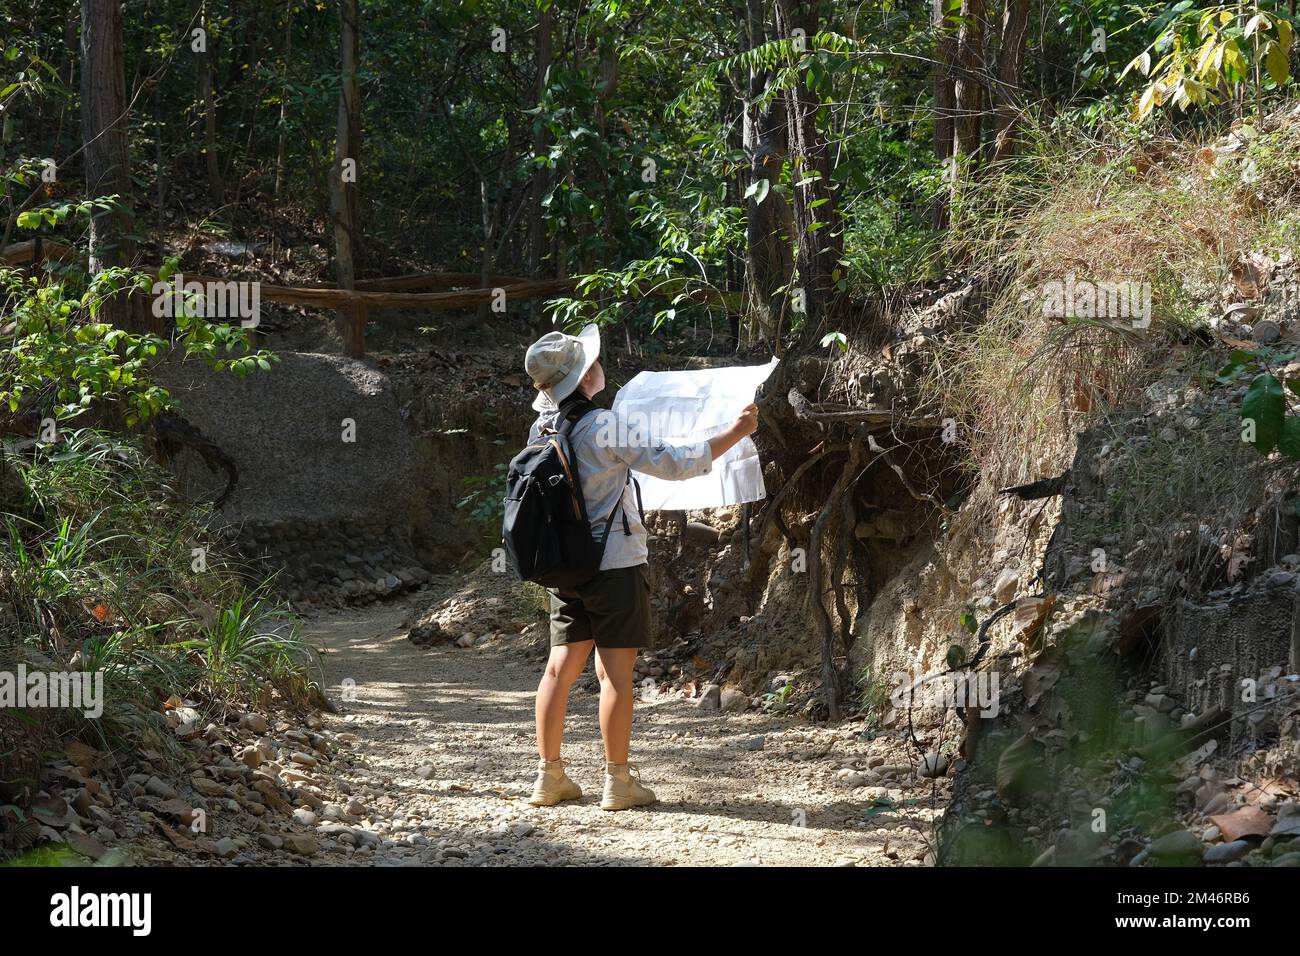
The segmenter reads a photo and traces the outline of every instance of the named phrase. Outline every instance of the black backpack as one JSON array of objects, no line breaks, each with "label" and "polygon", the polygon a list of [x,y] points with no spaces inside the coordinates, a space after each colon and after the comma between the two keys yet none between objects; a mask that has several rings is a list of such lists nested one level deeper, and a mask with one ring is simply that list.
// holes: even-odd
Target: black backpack
[{"label": "black backpack", "polygon": [[[504,505],[503,543],[518,578],[552,588],[570,588],[591,580],[598,572],[615,514],[623,498],[614,506],[599,542],[594,540],[570,439],[571,431],[584,416],[598,407],[582,396],[561,402],[559,428],[546,430],[510,461]],[[624,513],[624,533],[630,533]]]}]

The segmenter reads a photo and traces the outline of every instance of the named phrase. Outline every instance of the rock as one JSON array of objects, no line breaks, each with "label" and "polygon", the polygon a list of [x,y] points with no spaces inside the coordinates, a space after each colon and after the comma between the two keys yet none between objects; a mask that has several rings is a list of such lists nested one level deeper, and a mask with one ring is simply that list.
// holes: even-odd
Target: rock
[{"label": "rock", "polygon": [[456,640],[456,646],[463,648],[467,648],[473,646],[475,639],[474,635],[466,633]]},{"label": "rock", "polygon": [[359,800],[354,798],[347,803],[344,811],[349,815],[359,817],[364,816],[366,812],[365,805]]},{"label": "rock", "polygon": [[744,749],[748,751],[760,751],[764,749],[765,741],[765,737],[761,735],[748,739],[743,745]]},{"label": "rock", "polygon": [[319,818],[317,814],[311,810],[304,808],[297,808],[293,814],[296,821],[305,826],[311,826],[315,825]]},{"label": "rock", "polygon": [[265,849],[275,851],[282,849],[284,845],[284,840],[279,836],[272,834],[260,834],[257,839],[258,844]]},{"label": "rock", "polygon": [[937,778],[945,775],[949,765],[948,757],[932,751],[926,754],[918,770],[919,776],[927,778]]},{"label": "rock", "polygon": [[254,746],[248,746],[239,751],[237,755],[237,759],[246,766],[252,769],[256,769],[266,762],[266,757],[258,747]]},{"label": "rock", "polygon": [[1171,697],[1165,694],[1159,693],[1153,693],[1147,695],[1145,699],[1146,704],[1160,712],[1166,713],[1172,710],[1176,705],[1176,701]]},{"label": "rock", "polygon": [[304,856],[314,856],[319,852],[319,846],[317,840],[309,834],[288,834],[283,837],[286,849],[297,855]]},{"label": "rock", "polygon": [[164,800],[177,798],[177,792],[173,787],[161,780],[156,776],[149,777],[144,786],[145,792],[152,796],[157,797]]},{"label": "rock", "polygon": [[845,768],[837,773],[836,778],[841,785],[850,789],[855,789],[867,785],[871,780],[866,775],[858,771],[849,768]]},{"label": "rock", "polygon": [[1266,345],[1275,343],[1281,338],[1281,331],[1279,325],[1272,320],[1264,319],[1255,323],[1251,333],[1252,338],[1257,342]]},{"label": "rock", "polygon": [[709,684],[704,687],[700,697],[696,701],[697,709],[709,711],[717,711],[721,709],[721,696],[722,690],[720,686],[715,684]]},{"label": "rock", "polygon": [[424,765],[416,769],[416,775],[419,779],[426,780],[432,779],[435,776],[436,770],[432,765]]},{"label": "rock", "polygon": [[1289,836],[1300,836],[1300,804],[1293,800],[1289,800],[1279,806],[1277,820],[1270,832],[1270,837]]},{"label": "rock", "polygon": [[1210,847],[1204,852],[1203,859],[1205,863],[1217,863],[1221,864],[1231,862],[1246,854],[1251,848],[1251,842],[1244,840],[1237,840],[1229,843],[1225,843]]},{"label": "rock", "polygon": [[225,859],[232,857],[239,851],[233,839],[229,837],[224,837],[216,842],[216,853],[220,858]]},{"label": "rock", "polygon": [[239,719],[238,726],[255,734],[265,734],[268,729],[268,723],[265,717],[259,714],[253,713],[245,713]]},{"label": "rock", "polygon": [[1186,830],[1177,830],[1160,837],[1153,841],[1148,848],[1150,855],[1161,860],[1173,860],[1191,857],[1200,857],[1202,850],[1202,845],[1198,835]]},{"label": "rock", "polygon": [[1010,603],[1015,597],[1019,579],[1018,573],[1013,568],[1005,568],[994,581],[993,588],[994,596],[999,604],[1004,605]]},{"label": "rock", "polygon": [[747,710],[750,702],[748,696],[739,690],[732,688],[728,688],[721,691],[720,698],[720,709],[724,712],[739,712]]},{"label": "rock", "polygon": [[79,816],[85,817],[89,815],[91,809],[92,803],[90,795],[85,788],[81,788],[76,791],[69,802],[72,806]]}]

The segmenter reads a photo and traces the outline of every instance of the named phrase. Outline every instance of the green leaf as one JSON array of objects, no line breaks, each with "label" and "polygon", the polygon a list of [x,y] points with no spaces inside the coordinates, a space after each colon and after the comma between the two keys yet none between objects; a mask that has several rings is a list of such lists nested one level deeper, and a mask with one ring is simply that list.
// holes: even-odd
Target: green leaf
[{"label": "green leaf", "polygon": [[1290,77],[1289,58],[1281,44],[1275,41],[1270,41],[1266,48],[1264,59],[1265,68],[1269,76],[1279,87],[1284,85]]},{"label": "green leaf", "polygon": [[1296,460],[1300,460],[1300,416],[1291,415],[1285,418],[1278,444],[1278,449],[1284,456]]},{"label": "green leaf", "polygon": [[1243,366],[1253,361],[1256,356],[1251,352],[1237,349],[1230,354],[1229,361],[1217,374],[1218,380],[1225,381],[1234,378]]},{"label": "green leaf", "polygon": [[962,627],[966,629],[969,633],[974,634],[978,631],[978,623],[974,608],[970,604],[963,607],[960,616],[960,622]]},{"label": "green leaf", "polygon": [[1282,433],[1285,414],[1285,399],[1282,385],[1274,375],[1266,373],[1255,378],[1242,403],[1242,420],[1251,419],[1255,424],[1255,445],[1260,454],[1267,454],[1276,446]]},{"label": "green leaf", "polygon": [[841,352],[847,351],[847,339],[843,332],[830,332],[823,337],[820,343],[822,347],[828,347],[834,344],[838,345]]}]

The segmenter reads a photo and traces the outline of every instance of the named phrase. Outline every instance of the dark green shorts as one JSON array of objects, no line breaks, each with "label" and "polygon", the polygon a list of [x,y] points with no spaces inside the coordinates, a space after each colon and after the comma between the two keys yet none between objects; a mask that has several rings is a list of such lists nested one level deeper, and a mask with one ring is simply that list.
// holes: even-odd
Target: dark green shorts
[{"label": "dark green shorts", "polygon": [[597,647],[622,648],[646,648],[649,643],[649,584],[646,574],[646,564],[601,571],[591,581],[570,589],[548,589],[551,596],[550,646],[558,646],[594,640]]}]

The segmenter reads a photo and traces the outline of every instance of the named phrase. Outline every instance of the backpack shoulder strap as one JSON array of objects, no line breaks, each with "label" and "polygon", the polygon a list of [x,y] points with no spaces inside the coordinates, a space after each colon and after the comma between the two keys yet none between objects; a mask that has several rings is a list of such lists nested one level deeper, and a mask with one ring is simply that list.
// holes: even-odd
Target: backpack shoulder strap
[{"label": "backpack shoulder strap", "polygon": [[557,424],[557,431],[568,440],[573,429],[588,413],[597,410],[597,406],[586,397],[578,395],[567,398],[559,404],[560,418]]}]

